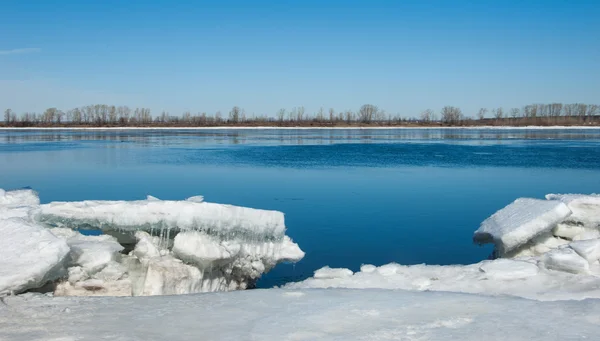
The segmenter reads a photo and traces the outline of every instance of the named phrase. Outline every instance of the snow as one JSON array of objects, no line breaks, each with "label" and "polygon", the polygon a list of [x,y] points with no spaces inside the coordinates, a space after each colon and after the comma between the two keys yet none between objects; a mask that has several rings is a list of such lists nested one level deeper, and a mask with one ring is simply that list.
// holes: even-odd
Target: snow
[{"label": "snow", "polygon": [[64,274],[64,262],[69,249],[64,241],[56,237],[49,231],[21,218],[12,218],[8,219],[0,219],[0,266],[0,296],[12,293],[17,293],[43,286],[46,282],[57,279]]},{"label": "snow", "polygon": [[377,290],[306,290],[294,291],[267,289],[221,293],[174,296],[118,298],[58,297],[52,298],[31,295],[5,298],[5,305],[0,304],[0,339],[10,341],[51,340],[57,341],[92,340],[364,340],[510,340],[595,340],[600,333],[600,305],[598,300],[543,302],[507,297],[491,297],[450,293]]},{"label": "snow", "polygon": [[543,233],[552,229],[555,225],[571,215],[570,209],[563,203],[559,201],[542,200],[526,198],[520,198],[494,214],[483,222],[478,230],[474,233],[474,241],[481,244],[488,243],[494,243],[498,252],[502,255],[524,245],[533,238]]}]

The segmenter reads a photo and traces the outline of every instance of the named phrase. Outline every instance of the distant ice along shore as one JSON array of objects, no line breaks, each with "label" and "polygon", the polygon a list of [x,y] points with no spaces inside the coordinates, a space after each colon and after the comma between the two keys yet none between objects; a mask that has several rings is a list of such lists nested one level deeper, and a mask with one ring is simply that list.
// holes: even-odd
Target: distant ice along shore
[{"label": "distant ice along shore", "polygon": [[475,130],[600,130],[600,126],[442,126],[438,127],[410,126],[359,126],[337,127],[308,127],[300,126],[296,127],[282,126],[214,126],[210,127],[0,127],[0,131],[11,131],[34,130],[46,131],[59,130],[150,130],[408,130],[437,130],[442,129]]},{"label": "distant ice along shore", "polygon": [[[94,201],[41,203],[33,190],[0,191],[0,306],[0,340],[68,340],[117,338],[131,340],[165,339],[178,340],[203,338],[214,339],[306,340],[325,339],[388,339],[467,340],[494,339],[531,340],[594,339],[600,331],[600,195],[548,194],[545,200],[526,198],[517,199],[484,221],[472,237],[475,243],[494,243],[493,258],[476,264],[447,266],[390,264],[379,266],[363,264],[357,274],[348,269],[324,267],[316,271],[312,278],[278,288],[182,296],[163,296],[250,288],[255,279],[282,261],[297,262],[305,253],[286,236],[283,213],[207,203],[199,196],[180,201],[164,201],[150,196],[139,201]],[[98,236],[82,235],[81,229],[99,229],[104,233]],[[88,297],[84,296],[156,296],[160,297]]]}]

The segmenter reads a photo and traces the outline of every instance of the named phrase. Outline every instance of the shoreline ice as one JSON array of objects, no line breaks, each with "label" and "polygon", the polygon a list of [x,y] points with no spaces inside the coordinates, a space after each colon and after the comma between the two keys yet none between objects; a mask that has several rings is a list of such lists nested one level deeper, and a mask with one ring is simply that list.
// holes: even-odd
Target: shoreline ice
[{"label": "shoreline ice", "polygon": [[485,220],[473,236],[476,243],[495,243],[495,259],[483,261],[475,264],[442,266],[436,265],[403,265],[392,263],[377,267],[369,264],[362,265],[359,272],[353,273],[349,269],[325,267],[316,271],[314,276],[303,281],[283,285],[285,289],[296,290],[313,288],[396,289],[415,291],[440,291],[489,295],[508,295],[543,301],[564,300],[580,300],[590,298],[600,298],[600,195],[565,195],[549,194],[546,200],[524,198],[518,199]]},{"label": "shoreline ice", "polygon": [[[304,252],[285,233],[284,214],[279,212],[203,202],[200,196],[180,201],[165,201],[152,197],[136,201],[103,201],[57,202],[40,205],[38,195],[31,190],[9,191],[1,190],[0,195],[0,230],[5,237],[0,241],[0,295],[35,290],[49,282],[56,296],[124,296],[167,295],[245,289],[253,286],[260,276],[282,262],[296,262],[303,258]],[[97,236],[80,234],[79,229],[101,230],[104,234]]]}]

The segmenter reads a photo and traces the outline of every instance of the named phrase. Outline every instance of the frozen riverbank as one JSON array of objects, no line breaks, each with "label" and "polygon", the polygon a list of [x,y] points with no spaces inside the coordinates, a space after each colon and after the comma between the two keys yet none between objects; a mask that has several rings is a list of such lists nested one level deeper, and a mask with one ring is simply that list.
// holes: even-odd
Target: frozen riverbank
[{"label": "frozen riverbank", "polygon": [[173,296],[119,298],[84,298],[9,297],[0,306],[0,339],[13,341],[52,340],[192,340],[196,339],[219,340],[511,340],[565,340],[592,339],[600,334],[600,305],[598,300],[543,302],[514,298],[445,293],[380,290],[307,290],[295,291],[267,289],[235,292]]}]

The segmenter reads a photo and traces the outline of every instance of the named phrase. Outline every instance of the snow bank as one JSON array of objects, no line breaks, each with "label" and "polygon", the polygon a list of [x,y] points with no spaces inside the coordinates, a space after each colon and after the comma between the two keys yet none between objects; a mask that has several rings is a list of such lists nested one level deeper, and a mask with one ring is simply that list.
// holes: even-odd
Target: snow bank
[{"label": "snow bank", "polygon": [[378,290],[310,290],[292,291],[268,289],[197,295],[120,298],[107,297],[90,299],[86,297],[52,298],[36,296],[19,296],[5,299],[6,305],[0,305],[0,339],[16,341],[47,340],[238,340],[461,340],[467,341],[494,340],[528,341],[533,340],[595,340],[600,333],[600,304],[599,300],[543,302],[507,297],[495,297],[435,292],[417,292]]},{"label": "snow bank", "polygon": [[488,243],[494,243],[500,254],[504,254],[524,245],[533,238],[545,232],[550,230],[558,223],[562,221],[572,213],[565,204],[559,201],[550,201],[526,198],[520,198],[504,208],[500,210],[484,221],[474,235],[474,241],[481,244]]},{"label": "snow bank", "polygon": [[55,280],[64,275],[64,260],[70,249],[64,241],[56,237],[49,231],[23,219],[16,218],[0,219],[0,257],[0,296],[12,293],[18,293],[30,289],[39,288],[49,281]]}]

